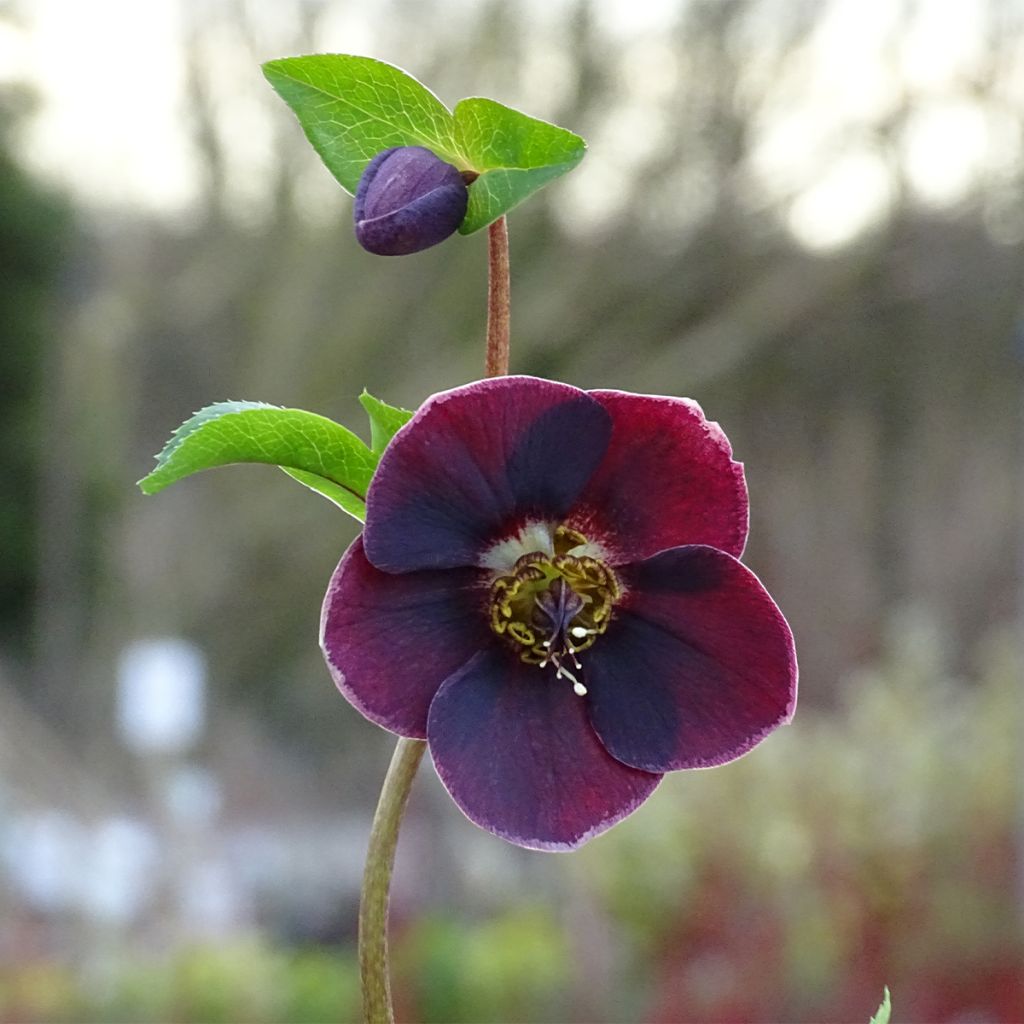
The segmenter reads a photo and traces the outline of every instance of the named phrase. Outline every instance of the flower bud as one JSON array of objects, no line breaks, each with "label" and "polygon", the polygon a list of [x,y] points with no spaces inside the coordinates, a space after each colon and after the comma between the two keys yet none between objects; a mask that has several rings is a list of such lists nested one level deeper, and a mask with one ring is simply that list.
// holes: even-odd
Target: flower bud
[{"label": "flower bud", "polygon": [[360,180],[355,198],[354,213],[356,238],[364,249],[379,255],[403,255],[417,252],[441,242],[456,230],[465,216],[468,200],[467,186],[461,172],[422,146],[389,148],[376,155],[367,166]]}]

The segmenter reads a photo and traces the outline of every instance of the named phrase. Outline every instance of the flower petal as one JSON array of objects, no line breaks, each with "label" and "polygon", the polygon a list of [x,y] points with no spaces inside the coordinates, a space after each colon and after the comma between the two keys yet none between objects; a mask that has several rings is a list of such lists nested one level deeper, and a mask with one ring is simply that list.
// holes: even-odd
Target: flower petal
[{"label": "flower petal", "polygon": [[675,548],[618,571],[630,591],[613,624],[584,657],[591,722],[608,751],[624,763],[653,772],[718,765],[742,755],[793,714],[796,701],[797,668],[791,631],[783,616],[755,575],[734,558],[715,548],[695,545]]},{"label": "flower petal", "polygon": [[739,557],[744,547],[748,529],[748,502],[742,464],[732,460],[730,444],[718,424],[707,420],[698,404],[688,399],[633,394],[616,391],[591,391],[613,418],[613,430],[607,452],[596,474],[590,479],[569,519],[572,526],[603,543],[614,563],[637,561],[664,549],[687,544],[707,544]]},{"label": "flower petal", "polygon": [[565,680],[555,680],[553,671],[524,664],[499,646],[479,654],[442,685],[430,708],[427,738],[438,775],[459,807],[477,825],[517,845],[542,850],[571,850],[615,824],[642,803],[655,789],[661,776],[629,768],[607,755],[587,720],[584,702]]},{"label": "flower petal", "polygon": [[387,447],[367,495],[366,555],[375,566],[390,573],[478,564],[486,547],[511,535],[530,518],[561,521],[602,458],[612,426],[602,405],[574,387],[530,377],[505,377],[478,382],[431,397]]},{"label": "flower petal", "polygon": [[429,705],[442,682],[493,639],[481,603],[487,600],[487,590],[479,587],[481,573],[473,568],[391,575],[375,569],[365,557],[361,538],[357,538],[342,558],[331,579],[321,614],[321,646],[332,676],[340,691],[363,715],[392,732],[424,739]]}]

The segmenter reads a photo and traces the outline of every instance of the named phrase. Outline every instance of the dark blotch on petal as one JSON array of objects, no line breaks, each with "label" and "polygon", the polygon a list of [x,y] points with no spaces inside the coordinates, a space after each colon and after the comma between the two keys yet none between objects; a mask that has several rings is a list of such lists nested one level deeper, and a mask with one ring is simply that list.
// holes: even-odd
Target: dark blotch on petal
[{"label": "dark blotch on petal", "polygon": [[404,255],[420,251],[439,243],[456,231],[465,216],[468,202],[467,186],[458,169],[442,160],[425,147],[394,147],[377,154],[364,170],[355,196],[354,217],[357,240],[366,250],[379,255]]},{"label": "dark blotch on petal", "polygon": [[573,524],[585,534],[603,539],[617,563],[637,561],[665,549],[692,544],[709,544],[738,557],[742,553],[748,529],[748,503],[742,465],[732,460],[730,444],[718,424],[707,420],[697,403],[686,399],[605,391],[589,392],[612,416],[613,430],[605,459],[580,498],[580,505],[573,512]]},{"label": "dark blotch on petal", "polygon": [[584,392],[543,411],[518,438],[509,455],[505,472],[518,510],[525,514],[536,514],[560,520],[565,515],[596,467],[610,437],[610,422],[606,415]]},{"label": "dark blotch on petal", "polygon": [[598,402],[574,387],[529,377],[503,377],[467,385],[432,397],[396,436],[383,456],[367,495],[366,553],[375,566],[389,572],[476,564],[487,547],[511,533],[529,518],[560,522],[600,462],[608,442],[611,420]]},{"label": "dark blotch on petal", "polygon": [[591,721],[609,753],[627,764],[654,772],[719,765],[742,755],[793,714],[796,700],[797,671],[792,634],[783,616],[755,575],[737,560],[717,549],[696,545],[672,549],[618,571],[629,593],[608,631],[585,657]]},{"label": "dark blotch on petal", "polygon": [[642,803],[655,790],[661,775],[631,769],[608,755],[587,720],[585,705],[565,680],[555,680],[553,671],[525,665],[501,649],[482,653],[444,683],[431,705],[428,723],[428,741],[437,772],[456,803],[473,822],[504,839],[532,849],[570,850],[615,824]]},{"label": "dark blotch on petal", "polygon": [[330,672],[342,694],[369,719],[400,735],[425,738],[428,707],[442,682],[493,639],[481,603],[487,600],[486,580],[481,590],[480,572],[470,569],[409,573],[398,577],[381,572],[368,563],[359,537],[344,555],[331,580],[322,609],[321,644]]}]

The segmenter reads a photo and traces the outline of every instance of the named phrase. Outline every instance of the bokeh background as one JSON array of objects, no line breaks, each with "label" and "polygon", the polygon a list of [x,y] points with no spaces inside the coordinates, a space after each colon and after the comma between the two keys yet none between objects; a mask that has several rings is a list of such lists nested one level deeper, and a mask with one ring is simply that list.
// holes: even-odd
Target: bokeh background
[{"label": "bokeh background", "polygon": [[321,592],[355,525],[271,468],[242,466],[194,478],[148,500],[133,487],[176,424],[210,401],[243,398],[309,408],[361,429],[360,389],[406,407],[482,373],[486,239],[479,234],[400,261],[367,256],[350,235],[351,207],[260,75],[260,60],[310,51],[364,52],[404,66],[449,102],[481,93],[581,132],[590,144],[584,164],[512,215],[514,369],[578,383],[693,396],[725,427],[748,472],[753,524],[746,558],[787,612],[799,644],[802,702],[795,722],[737,764],[670,777],[643,810],[573,856],[523,852],[473,828],[450,803],[427,764],[416,784],[400,849],[393,911],[396,1001],[405,1021],[865,1021],[889,984],[899,1022],[1024,1020],[1020,634],[1024,268],[1024,4],[1017,0],[198,0],[24,0],[0,6],[0,1021],[348,1021],[358,1016],[353,931],[364,843],[393,740],[358,716],[334,691],[315,645]]}]

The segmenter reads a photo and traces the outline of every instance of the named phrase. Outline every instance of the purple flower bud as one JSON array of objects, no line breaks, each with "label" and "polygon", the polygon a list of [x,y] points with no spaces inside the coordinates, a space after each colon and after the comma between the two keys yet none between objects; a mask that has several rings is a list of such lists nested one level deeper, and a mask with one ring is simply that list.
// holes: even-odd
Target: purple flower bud
[{"label": "purple flower bud", "polygon": [[467,186],[460,171],[424,147],[408,146],[388,149],[376,155],[363,172],[355,197],[354,216],[357,241],[369,252],[380,255],[402,255],[418,252],[441,242],[455,231],[465,216],[468,200]]}]

